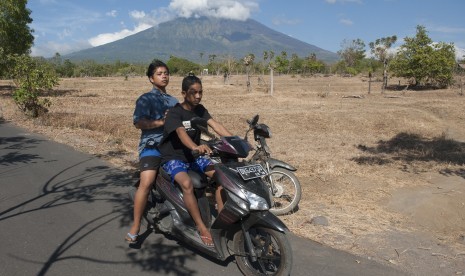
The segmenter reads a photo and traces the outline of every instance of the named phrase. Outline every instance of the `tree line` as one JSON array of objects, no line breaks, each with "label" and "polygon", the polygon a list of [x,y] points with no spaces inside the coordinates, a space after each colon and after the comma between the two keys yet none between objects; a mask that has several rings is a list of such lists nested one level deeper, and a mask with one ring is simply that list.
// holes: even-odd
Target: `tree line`
[{"label": "tree line", "polygon": [[[383,89],[387,84],[388,76],[407,78],[412,86],[423,85],[439,87],[447,87],[453,83],[453,75],[458,69],[453,43],[433,43],[425,27],[419,25],[416,29],[416,36],[404,38],[404,43],[395,52],[390,48],[397,42],[397,35],[383,37],[368,43],[371,56],[367,57],[365,42],[360,39],[344,40],[338,53],[340,60],[332,64],[328,64],[318,59],[314,53],[301,57],[294,53],[265,51],[261,57],[249,54],[239,59],[232,57],[219,57],[215,54],[209,54],[207,64],[196,63],[180,57],[172,56],[166,62],[172,74],[183,75],[192,72],[199,74],[207,71],[211,74],[221,75],[226,74],[246,74],[249,81],[249,74],[267,74],[271,71],[276,74],[287,74],[307,76],[317,74],[341,74],[356,75],[362,73],[371,75],[378,74],[383,77]],[[147,64],[137,64],[121,61],[101,64],[92,60],[76,61],[65,59],[58,52],[52,58],[32,57],[30,51],[34,41],[33,30],[28,26],[32,22],[31,11],[26,8],[27,0],[1,0],[0,8],[0,78],[13,79],[16,86],[13,97],[18,107],[31,116],[36,117],[46,112],[50,102],[40,98],[40,94],[56,86],[62,77],[93,77],[122,76],[126,78],[133,76],[144,76]],[[201,60],[205,53],[199,53]],[[464,63],[464,56],[458,63]]]}]

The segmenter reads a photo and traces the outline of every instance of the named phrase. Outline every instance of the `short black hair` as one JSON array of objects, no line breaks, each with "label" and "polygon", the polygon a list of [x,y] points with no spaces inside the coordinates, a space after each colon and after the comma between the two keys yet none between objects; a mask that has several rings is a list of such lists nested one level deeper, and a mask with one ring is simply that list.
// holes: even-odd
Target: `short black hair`
[{"label": "short black hair", "polygon": [[167,65],[162,61],[157,59],[154,59],[149,66],[146,73],[146,74],[149,79],[153,75],[157,68],[161,67],[165,67],[169,74],[169,69]]},{"label": "short black hair", "polygon": [[195,83],[202,85],[200,78],[199,78],[192,73],[189,73],[188,76],[184,77],[183,81],[182,82],[182,91],[188,91],[189,87]]}]

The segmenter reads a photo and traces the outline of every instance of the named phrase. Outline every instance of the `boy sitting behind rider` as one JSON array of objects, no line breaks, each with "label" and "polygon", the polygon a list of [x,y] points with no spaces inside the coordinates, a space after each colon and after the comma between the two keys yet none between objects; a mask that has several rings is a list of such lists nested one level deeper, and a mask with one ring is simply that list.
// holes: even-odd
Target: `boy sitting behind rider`
[{"label": "boy sitting behind rider", "polygon": [[[187,173],[189,169],[205,174],[212,178],[214,171],[212,161],[203,155],[209,154],[213,151],[206,145],[200,145],[200,130],[193,128],[191,124],[191,120],[196,117],[204,118],[210,127],[220,136],[232,136],[232,134],[220,123],[213,119],[206,108],[200,104],[203,92],[201,79],[193,75],[189,75],[182,80],[182,94],[184,101],[170,109],[166,117],[164,127],[164,136],[159,148],[162,155],[162,163],[163,168],[171,177],[175,181],[181,186],[185,205],[196,225],[203,243],[209,246],[213,246],[211,234],[209,230],[202,220],[197,202],[195,197],[191,180]],[[216,191],[215,196],[218,207],[218,211],[221,211],[223,204],[221,197],[221,190],[219,186]],[[199,152],[200,156],[196,158],[191,154],[194,150]]]}]

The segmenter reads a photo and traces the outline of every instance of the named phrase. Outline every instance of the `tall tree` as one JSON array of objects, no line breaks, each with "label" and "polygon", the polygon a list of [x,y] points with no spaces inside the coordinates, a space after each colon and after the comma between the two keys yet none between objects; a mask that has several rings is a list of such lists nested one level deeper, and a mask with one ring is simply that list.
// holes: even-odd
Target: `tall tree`
[{"label": "tall tree", "polygon": [[32,21],[30,16],[31,12],[26,6],[28,0],[1,0],[0,3],[0,76],[4,75],[8,66],[7,60],[12,60],[7,58],[7,56],[17,54],[17,55],[28,54],[32,45],[33,45],[34,38],[32,34],[33,30],[28,26]]},{"label": "tall tree", "polygon": [[397,40],[397,36],[394,35],[390,37],[385,37],[378,39],[374,42],[370,42],[369,45],[371,52],[383,65],[383,92],[387,85],[387,74],[388,62],[390,58],[389,52],[388,52],[391,47]]},{"label": "tall tree", "polygon": [[266,66],[266,62],[269,57],[269,55],[268,51],[264,50],[266,51],[263,51],[263,68],[262,66],[263,74],[262,72],[263,76],[265,74]]},{"label": "tall tree", "polygon": [[456,63],[454,45],[441,42],[437,43],[433,43],[432,39],[428,35],[424,26],[418,25],[415,37],[407,37],[404,39],[405,43],[401,46],[396,56],[391,62],[391,71],[397,76],[413,79],[414,85],[420,84],[435,85],[443,87],[451,84],[453,77],[453,70]]},{"label": "tall tree", "polygon": [[255,57],[255,55],[250,53],[248,55],[243,58],[243,64],[244,64],[246,68],[247,82],[247,89],[249,93],[251,91],[250,74],[250,69],[253,64]]}]

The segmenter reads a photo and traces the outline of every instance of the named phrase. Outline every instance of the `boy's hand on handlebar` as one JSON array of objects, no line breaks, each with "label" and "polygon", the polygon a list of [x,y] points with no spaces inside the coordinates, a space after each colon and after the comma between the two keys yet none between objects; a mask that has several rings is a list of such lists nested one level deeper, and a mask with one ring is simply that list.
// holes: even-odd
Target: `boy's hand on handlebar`
[{"label": "boy's hand on handlebar", "polygon": [[208,145],[203,144],[198,146],[197,146],[191,151],[195,151],[199,153],[199,155],[207,154],[211,154],[212,152],[212,151]]}]

